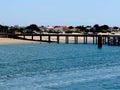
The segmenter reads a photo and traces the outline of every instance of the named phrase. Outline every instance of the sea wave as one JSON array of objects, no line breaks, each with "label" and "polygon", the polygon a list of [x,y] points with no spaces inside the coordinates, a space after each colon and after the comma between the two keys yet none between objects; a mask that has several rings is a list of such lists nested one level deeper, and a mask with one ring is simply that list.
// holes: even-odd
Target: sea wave
[{"label": "sea wave", "polygon": [[80,83],[93,82],[97,80],[105,80],[118,77],[120,76],[120,66],[112,66],[108,67],[104,67],[97,69],[97,68],[86,70],[77,70],[79,69],[75,70],[75,69],[73,70],[69,70],[71,71],[53,73],[45,75],[37,75],[30,77],[26,77],[26,76],[15,78],[11,80],[3,81],[5,82],[1,81],[0,82],[0,86],[1,90],[49,90],[51,88],[58,88],[71,85],[73,84]]}]

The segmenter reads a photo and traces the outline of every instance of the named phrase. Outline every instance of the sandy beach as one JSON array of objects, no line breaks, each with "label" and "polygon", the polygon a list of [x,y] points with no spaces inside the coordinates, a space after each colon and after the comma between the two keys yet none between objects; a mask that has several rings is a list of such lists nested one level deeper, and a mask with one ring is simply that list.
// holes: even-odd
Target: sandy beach
[{"label": "sandy beach", "polygon": [[[34,43],[46,43],[44,42],[37,41],[23,40],[18,39],[6,38],[0,38],[0,44],[21,44]],[[57,41],[57,37],[53,36],[51,37],[51,41]],[[60,42],[64,43],[65,41],[65,37],[60,37]],[[84,38],[83,37],[79,37],[78,40],[79,42],[83,42],[84,40]],[[74,37],[69,37],[69,42],[74,42]],[[36,40],[40,40],[40,37],[38,36],[34,36],[34,38],[32,39]],[[47,42],[48,38],[47,36],[43,36],[42,39],[42,40],[46,40]],[[88,41],[92,41],[94,39],[92,37],[88,37]],[[99,33],[102,35],[107,35],[110,33]],[[31,39],[31,36],[27,36],[24,38],[28,39]],[[120,35],[120,33],[115,33],[116,35]]]},{"label": "sandy beach", "polygon": [[21,44],[34,43],[42,43],[40,42],[35,41],[23,40],[16,39],[8,38],[0,38],[0,44]]}]

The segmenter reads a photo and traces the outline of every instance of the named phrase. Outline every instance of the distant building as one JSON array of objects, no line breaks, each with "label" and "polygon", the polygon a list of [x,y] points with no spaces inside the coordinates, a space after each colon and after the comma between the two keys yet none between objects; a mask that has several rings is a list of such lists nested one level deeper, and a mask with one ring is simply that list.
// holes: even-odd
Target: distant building
[{"label": "distant building", "polygon": [[56,32],[64,33],[66,30],[69,30],[67,26],[55,26],[54,29]]},{"label": "distant building", "polygon": [[117,29],[113,27],[109,27],[108,31],[113,32],[119,31],[119,28]]}]

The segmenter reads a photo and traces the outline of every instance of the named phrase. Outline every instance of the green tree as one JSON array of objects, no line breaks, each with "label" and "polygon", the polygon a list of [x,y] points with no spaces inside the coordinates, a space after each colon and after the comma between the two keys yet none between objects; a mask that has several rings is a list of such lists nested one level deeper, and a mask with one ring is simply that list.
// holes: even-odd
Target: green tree
[{"label": "green tree", "polygon": [[114,25],[113,29],[119,29],[119,27],[115,26]]},{"label": "green tree", "polygon": [[0,25],[0,32],[5,33],[9,32],[8,31],[8,26]]},{"label": "green tree", "polygon": [[31,24],[31,25],[26,27],[26,29],[29,29],[32,33],[34,30],[39,31],[40,31],[39,27],[35,24]]},{"label": "green tree", "polygon": [[101,32],[101,29],[99,25],[97,24],[96,23],[93,27],[93,32]]},{"label": "green tree", "polygon": [[70,29],[74,29],[74,27],[72,26],[67,27]]},{"label": "green tree", "polygon": [[109,26],[107,25],[102,25],[100,28],[103,30],[108,30],[109,28]]},{"label": "green tree", "polygon": [[82,24],[82,26],[78,26],[74,27],[77,28],[81,31],[86,31],[86,26],[85,28]]}]

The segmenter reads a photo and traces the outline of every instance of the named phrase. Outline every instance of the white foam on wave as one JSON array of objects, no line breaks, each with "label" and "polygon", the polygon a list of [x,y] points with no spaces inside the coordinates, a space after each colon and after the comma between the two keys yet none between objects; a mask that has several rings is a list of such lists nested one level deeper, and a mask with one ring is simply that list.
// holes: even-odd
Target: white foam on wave
[{"label": "white foam on wave", "polygon": [[[113,66],[109,67],[104,67],[99,69],[95,69],[94,67],[94,69],[84,70],[77,70],[65,72],[57,73],[53,73],[46,75],[38,75],[31,77],[22,77],[11,80],[9,80],[5,82],[1,82],[0,84],[0,88],[2,88],[2,90],[46,90],[52,87],[59,87],[68,86],[72,84],[79,83],[93,82],[93,81],[105,79],[109,79],[111,78],[120,76],[120,66]],[[4,88],[6,89],[3,89]]]}]

